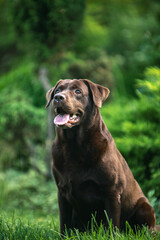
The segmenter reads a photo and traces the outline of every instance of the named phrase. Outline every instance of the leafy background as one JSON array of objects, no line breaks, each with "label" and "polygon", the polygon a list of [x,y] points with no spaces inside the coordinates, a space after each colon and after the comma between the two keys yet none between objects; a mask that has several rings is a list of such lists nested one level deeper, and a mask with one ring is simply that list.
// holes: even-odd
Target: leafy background
[{"label": "leafy background", "polygon": [[17,215],[37,217],[40,221],[50,216],[58,217],[56,187],[51,177],[47,177],[46,151],[47,119],[47,112],[44,108],[45,104],[45,92],[40,81],[40,70],[45,69],[51,85],[54,86],[59,78],[86,78],[108,87],[111,92],[110,97],[101,110],[102,115],[119,149],[126,159],[135,177],[150,200],[156,211],[157,219],[160,219],[160,92],[160,5],[159,0],[98,0],[61,0],[57,1],[51,0],[41,0],[37,1],[31,0],[0,0],[0,56],[0,104],[1,108],[0,115],[0,204],[1,214],[11,215],[15,211]]}]

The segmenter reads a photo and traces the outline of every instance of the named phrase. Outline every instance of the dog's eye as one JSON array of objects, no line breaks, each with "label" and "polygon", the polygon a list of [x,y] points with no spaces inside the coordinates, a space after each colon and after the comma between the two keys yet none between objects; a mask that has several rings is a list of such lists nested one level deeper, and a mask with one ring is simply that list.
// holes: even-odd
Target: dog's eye
[{"label": "dog's eye", "polygon": [[76,89],[75,92],[77,94],[81,94],[81,91],[78,89]]},{"label": "dog's eye", "polygon": [[58,89],[54,92],[59,93],[61,91]]}]

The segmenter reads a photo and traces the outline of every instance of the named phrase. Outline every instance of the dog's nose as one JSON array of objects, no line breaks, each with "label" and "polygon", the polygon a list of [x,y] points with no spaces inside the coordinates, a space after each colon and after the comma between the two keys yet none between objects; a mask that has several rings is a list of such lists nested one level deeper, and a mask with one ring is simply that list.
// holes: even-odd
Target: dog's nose
[{"label": "dog's nose", "polygon": [[54,99],[57,103],[61,102],[66,98],[65,95],[61,94],[56,94],[54,97]]}]

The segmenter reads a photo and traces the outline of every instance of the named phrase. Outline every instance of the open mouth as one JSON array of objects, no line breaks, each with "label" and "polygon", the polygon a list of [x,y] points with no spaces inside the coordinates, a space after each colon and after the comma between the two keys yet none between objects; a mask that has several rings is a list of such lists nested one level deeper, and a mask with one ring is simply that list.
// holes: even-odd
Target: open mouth
[{"label": "open mouth", "polygon": [[71,114],[65,113],[60,113],[56,115],[54,119],[54,124],[60,126],[73,127],[71,126],[75,125],[80,122],[81,117],[80,113]]}]

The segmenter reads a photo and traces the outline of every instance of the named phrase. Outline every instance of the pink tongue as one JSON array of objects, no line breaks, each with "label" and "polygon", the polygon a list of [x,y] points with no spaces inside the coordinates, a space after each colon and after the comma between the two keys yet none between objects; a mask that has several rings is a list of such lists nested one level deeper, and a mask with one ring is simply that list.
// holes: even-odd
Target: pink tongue
[{"label": "pink tongue", "polygon": [[62,115],[61,114],[57,115],[54,119],[54,124],[57,125],[62,125],[66,124],[69,120],[70,116],[69,114],[64,114]]}]

